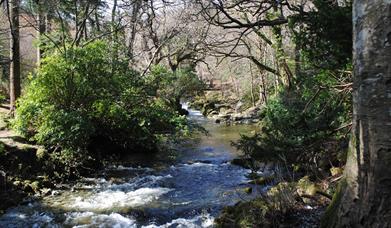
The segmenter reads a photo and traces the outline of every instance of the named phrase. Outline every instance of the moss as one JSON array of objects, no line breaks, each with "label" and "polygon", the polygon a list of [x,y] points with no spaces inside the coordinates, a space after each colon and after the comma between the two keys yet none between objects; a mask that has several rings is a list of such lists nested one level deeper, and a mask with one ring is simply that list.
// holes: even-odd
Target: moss
[{"label": "moss", "polygon": [[316,193],[318,189],[318,188],[315,183],[314,183],[310,181],[308,176],[306,176],[302,178],[297,182],[297,190],[300,196],[301,195],[305,195],[314,196]]},{"label": "moss", "polygon": [[346,179],[342,179],[338,185],[337,188],[336,192],[334,193],[333,198],[325,213],[324,214],[321,219],[321,228],[333,227],[335,225],[336,219],[338,212],[339,207],[341,203],[343,194],[347,186],[347,184]]},{"label": "moss", "polygon": [[9,116],[8,115],[4,113],[0,113],[0,130],[4,130],[7,129],[8,125],[8,120]]},{"label": "moss", "polygon": [[41,160],[45,158],[48,154],[46,149],[42,147],[39,147],[36,152],[36,155],[39,160]]},{"label": "moss", "polygon": [[5,155],[6,153],[5,147],[4,143],[0,142],[0,157]]},{"label": "moss", "polygon": [[39,193],[40,185],[41,185],[39,181],[35,181],[31,183],[30,186],[34,193]]},{"label": "moss", "polygon": [[252,188],[250,187],[246,187],[245,189],[244,187],[244,192],[248,194],[251,194],[252,192]]},{"label": "moss", "polygon": [[265,176],[263,177],[259,177],[249,182],[250,184],[263,185],[269,184],[274,181],[275,177],[273,176]]},{"label": "moss", "polygon": [[224,208],[222,214],[215,221],[217,227],[239,227],[241,228],[265,226],[271,222],[266,219],[266,215],[270,212],[270,208],[268,204],[263,198],[259,198],[246,202],[242,202],[238,203],[234,206]]},{"label": "moss", "polygon": [[17,180],[12,183],[15,187],[21,187],[22,186],[22,182],[18,180]]},{"label": "moss", "polygon": [[331,175],[334,176],[341,175],[343,173],[343,169],[339,167],[332,167],[330,170]]}]

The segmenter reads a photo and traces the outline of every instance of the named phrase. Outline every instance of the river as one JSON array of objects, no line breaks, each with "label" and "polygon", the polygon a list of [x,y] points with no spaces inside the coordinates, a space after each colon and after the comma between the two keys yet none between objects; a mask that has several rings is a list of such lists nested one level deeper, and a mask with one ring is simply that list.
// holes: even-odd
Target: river
[{"label": "river", "polygon": [[208,131],[208,135],[198,134],[192,139],[178,146],[177,153],[164,155],[171,159],[165,159],[150,157],[145,166],[122,164],[112,165],[97,173],[94,177],[86,178],[73,185],[71,189],[55,190],[52,195],[36,200],[32,200],[14,208],[9,209],[0,219],[0,227],[145,227],[213,227],[214,220],[224,206],[232,205],[240,200],[254,197],[256,190],[251,194],[247,194],[242,190],[248,185],[246,176],[250,171],[241,167],[230,164],[230,160],[238,156],[238,152],[230,145],[230,141],[238,139],[240,133],[246,134],[254,130],[254,126],[244,125],[228,126],[216,124],[205,118],[197,111],[189,109],[189,117],[191,121],[198,123]]}]

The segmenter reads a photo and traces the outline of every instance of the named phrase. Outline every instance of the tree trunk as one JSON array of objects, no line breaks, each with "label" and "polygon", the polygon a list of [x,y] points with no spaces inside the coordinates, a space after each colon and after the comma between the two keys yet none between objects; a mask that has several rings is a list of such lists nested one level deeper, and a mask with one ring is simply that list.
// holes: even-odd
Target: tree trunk
[{"label": "tree trunk", "polygon": [[37,24],[38,22],[37,31],[37,38],[39,39],[39,43],[40,43],[37,48],[37,65],[39,66],[43,55],[43,51],[41,47],[42,45],[42,41],[43,35],[46,31],[46,16],[44,12],[43,6],[44,2],[41,0],[37,0],[37,6],[38,10],[37,15]]},{"label": "tree trunk", "polygon": [[10,23],[11,28],[10,51],[10,57],[11,61],[10,68],[10,108],[12,114],[15,108],[16,101],[19,97],[21,93],[20,76],[20,48],[19,25],[19,0],[10,0],[10,19],[11,25]]},{"label": "tree trunk", "polygon": [[141,1],[139,0],[135,0],[132,7],[131,18],[131,25],[129,41],[128,50],[128,57],[129,57],[132,62],[134,58],[134,45],[136,37],[136,32],[137,24],[139,13],[141,6]]},{"label": "tree trunk", "polygon": [[252,67],[251,62],[250,65],[250,70],[251,82],[250,80],[251,85],[250,90],[251,96],[252,106],[255,107],[256,105],[255,97],[254,92],[254,79]]},{"label": "tree trunk", "polygon": [[111,36],[112,54],[112,72],[115,72],[115,68],[116,62],[118,58],[118,49],[117,45],[118,39],[118,34],[116,26],[116,22],[117,4],[117,0],[114,0],[113,5],[111,19]]},{"label": "tree trunk", "polygon": [[354,73],[353,108],[353,132],[348,155],[348,159],[345,170],[345,177],[333,201],[334,205],[329,206],[329,216],[323,223],[323,227],[391,227],[391,25],[391,0],[355,0],[353,8],[354,38]]}]

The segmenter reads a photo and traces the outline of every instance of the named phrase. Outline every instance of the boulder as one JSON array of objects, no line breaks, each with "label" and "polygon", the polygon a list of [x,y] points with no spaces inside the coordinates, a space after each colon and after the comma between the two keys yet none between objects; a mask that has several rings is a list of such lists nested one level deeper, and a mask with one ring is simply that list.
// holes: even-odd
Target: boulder
[{"label": "boulder", "polygon": [[260,108],[258,107],[252,107],[248,109],[244,112],[247,114],[251,116],[257,116],[259,111],[260,111]]},{"label": "boulder", "polygon": [[311,197],[314,197],[319,189],[317,185],[311,181],[310,181],[308,176],[306,176],[302,178],[297,182],[297,192],[299,196],[303,198],[304,203],[311,203]]},{"label": "boulder", "polygon": [[243,102],[239,101],[235,106],[235,112],[240,112],[240,110],[244,104]]},{"label": "boulder", "polygon": [[225,114],[221,114],[221,113],[216,117],[220,119],[225,119],[226,120],[231,118],[231,115]]},{"label": "boulder", "polygon": [[49,188],[44,188],[40,190],[41,194],[41,195],[46,196],[48,196],[52,194],[52,190]]},{"label": "boulder", "polygon": [[232,120],[235,121],[239,121],[243,120],[243,118],[242,114],[238,113],[233,115],[232,116]]},{"label": "boulder", "polygon": [[208,113],[209,118],[210,117],[215,116],[219,114],[217,111],[214,110]]},{"label": "boulder", "polygon": [[227,109],[226,111],[225,109],[225,114],[230,115],[234,114],[236,112],[232,109]]}]

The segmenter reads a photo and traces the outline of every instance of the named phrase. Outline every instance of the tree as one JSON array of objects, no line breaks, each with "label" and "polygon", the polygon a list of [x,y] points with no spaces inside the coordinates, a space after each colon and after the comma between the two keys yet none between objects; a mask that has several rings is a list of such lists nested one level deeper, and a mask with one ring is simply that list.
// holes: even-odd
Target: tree
[{"label": "tree", "polygon": [[[38,39],[42,39],[44,33],[46,33],[46,24],[47,16],[45,13],[44,7],[45,1],[41,0],[36,0],[37,8],[36,18],[37,24],[37,35]],[[37,50],[37,64],[39,67],[41,60],[41,59],[43,56],[43,51],[41,47],[39,47],[43,45],[38,45]]]},{"label": "tree", "polygon": [[376,0],[372,1],[356,0],[353,5],[354,55],[354,77],[353,108],[354,112],[353,121],[353,130],[344,177],[339,189],[334,198],[334,203],[330,207],[327,213],[332,213],[323,223],[323,227],[391,227],[391,221],[391,115],[390,111],[391,103],[391,40],[391,28],[388,24],[391,20],[391,2],[387,0]]},{"label": "tree", "polygon": [[10,49],[10,57],[11,61],[10,70],[10,107],[12,113],[15,108],[16,100],[18,99],[21,93],[20,76],[20,48],[19,25],[19,0],[9,0],[9,17],[11,30]]}]

